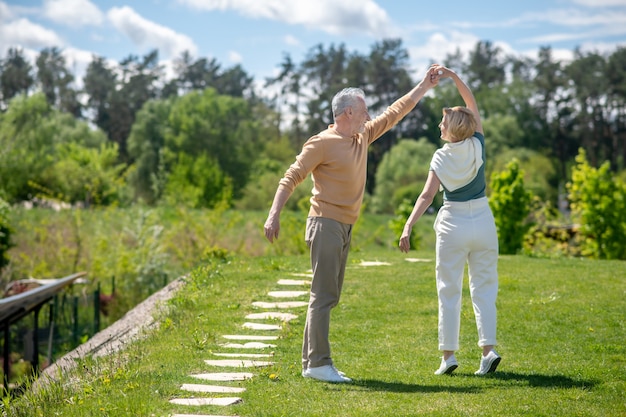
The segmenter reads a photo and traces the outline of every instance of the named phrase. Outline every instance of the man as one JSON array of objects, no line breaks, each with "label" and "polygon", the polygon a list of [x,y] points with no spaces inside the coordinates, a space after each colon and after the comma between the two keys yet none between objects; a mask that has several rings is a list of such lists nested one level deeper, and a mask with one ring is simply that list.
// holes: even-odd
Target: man
[{"label": "man", "polygon": [[279,235],[281,211],[296,187],[311,173],[313,184],[310,210],[307,218],[305,240],[309,248],[313,276],[303,338],[302,357],[302,376],[329,382],[351,382],[350,378],[336,369],[331,358],[329,338],[330,312],[338,303],[342,288],[353,226],[358,218],[365,188],[368,146],[393,127],[411,111],[428,90],[438,84],[438,77],[432,65],[418,85],[388,107],[384,113],[372,120],[368,112],[364,92],[358,88],[346,88],[336,94],[332,100],[334,124],[308,139],[294,163],[289,167],[280,181],[264,227],[265,236],[271,244]]}]

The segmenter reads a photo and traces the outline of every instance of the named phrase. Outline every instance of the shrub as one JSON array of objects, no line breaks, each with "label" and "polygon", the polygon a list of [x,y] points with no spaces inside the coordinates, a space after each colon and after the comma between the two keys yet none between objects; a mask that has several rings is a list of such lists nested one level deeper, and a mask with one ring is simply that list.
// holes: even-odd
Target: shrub
[{"label": "shrub", "polygon": [[530,205],[532,194],[524,188],[523,170],[520,170],[518,161],[514,158],[503,171],[491,173],[491,196],[489,200],[490,206],[493,212],[498,232],[500,254],[515,254],[522,246],[524,236],[530,225],[525,222],[530,211]]},{"label": "shrub", "polygon": [[[396,246],[402,234],[405,224],[413,209],[414,205],[409,199],[405,199],[398,207],[395,212],[396,216],[390,222],[390,227],[393,231],[396,238],[395,244]],[[413,228],[409,239],[411,248],[413,250],[419,249],[421,244],[421,238],[420,234],[416,232],[415,228]]]},{"label": "shrub", "polygon": [[608,161],[596,169],[588,164],[585,151],[581,148],[575,160],[577,165],[572,169],[572,180],[567,185],[572,213],[572,219],[580,223],[580,231],[578,235],[583,255],[601,259],[626,259],[626,223],[623,216],[626,211],[626,185],[618,178],[612,175]]},{"label": "shrub", "polygon": [[0,270],[4,267],[9,264],[8,250],[13,246],[11,239],[12,229],[9,223],[8,214],[10,210],[10,206],[7,202],[0,198]]}]

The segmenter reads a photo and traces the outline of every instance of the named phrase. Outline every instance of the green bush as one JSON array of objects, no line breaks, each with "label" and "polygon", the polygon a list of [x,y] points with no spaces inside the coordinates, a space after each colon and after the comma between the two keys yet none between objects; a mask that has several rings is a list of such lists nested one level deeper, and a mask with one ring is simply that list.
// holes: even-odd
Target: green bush
[{"label": "green bush", "polygon": [[[395,216],[389,223],[390,228],[392,229],[396,238],[395,245],[397,246],[399,240],[402,234],[405,224],[413,209],[414,205],[412,201],[406,198],[397,208],[395,212]],[[419,250],[421,243],[421,235],[413,228],[409,239],[411,248],[413,250]]]},{"label": "green bush", "polygon": [[531,225],[525,222],[530,211],[531,193],[525,189],[523,180],[524,172],[520,170],[518,160],[513,158],[504,171],[491,173],[491,195],[489,203],[494,215],[498,233],[500,254],[514,254],[522,247],[524,236]]},{"label": "green bush", "polygon": [[601,259],[626,259],[626,222],[624,218],[626,211],[626,185],[618,178],[613,176],[610,170],[610,165],[608,161],[596,169],[588,164],[585,151],[581,148],[576,158],[576,165],[572,171],[572,180],[567,185],[573,220],[580,223],[580,231],[578,235],[583,255]]},{"label": "green bush", "polygon": [[8,214],[10,210],[10,206],[7,202],[0,198],[0,270],[7,265],[8,265],[9,261],[8,250],[13,246],[11,239],[12,229],[9,222]]}]

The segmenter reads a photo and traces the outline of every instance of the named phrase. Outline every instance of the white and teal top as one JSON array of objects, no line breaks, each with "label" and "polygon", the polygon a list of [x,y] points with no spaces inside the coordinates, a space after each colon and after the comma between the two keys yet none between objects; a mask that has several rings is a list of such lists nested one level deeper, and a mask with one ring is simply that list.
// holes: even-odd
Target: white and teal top
[{"label": "white and teal top", "polygon": [[444,200],[462,202],[484,197],[486,186],[484,170],[485,153],[483,133],[475,132],[473,136],[459,142],[447,143],[435,152],[431,161],[430,170],[435,172],[441,183],[440,190],[444,190]]}]

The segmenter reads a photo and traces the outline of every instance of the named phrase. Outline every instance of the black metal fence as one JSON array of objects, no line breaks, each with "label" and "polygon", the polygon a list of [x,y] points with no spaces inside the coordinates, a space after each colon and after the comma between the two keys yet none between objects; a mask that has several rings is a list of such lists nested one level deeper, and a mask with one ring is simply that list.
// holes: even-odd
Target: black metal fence
[{"label": "black metal fence", "polygon": [[0,299],[0,323],[5,335],[0,341],[3,354],[3,363],[2,370],[5,396],[11,392],[13,388],[18,388],[30,378],[62,356],[86,341],[100,330],[101,299],[99,286],[94,290],[88,290],[88,285],[79,279],[86,274],[80,273],[69,276],[20,294]]}]

